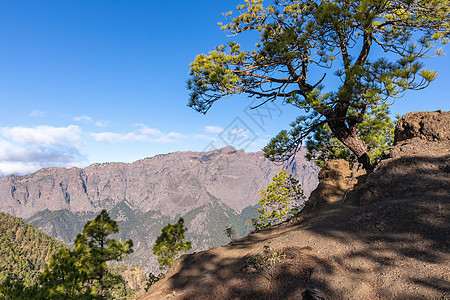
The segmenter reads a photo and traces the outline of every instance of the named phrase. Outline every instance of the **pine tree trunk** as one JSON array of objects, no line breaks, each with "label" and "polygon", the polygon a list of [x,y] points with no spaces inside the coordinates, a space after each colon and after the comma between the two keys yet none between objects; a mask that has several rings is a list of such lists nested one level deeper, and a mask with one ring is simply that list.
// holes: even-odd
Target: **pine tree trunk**
[{"label": "pine tree trunk", "polygon": [[358,162],[362,164],[364,169],[367,171],[371,171],[373,168],[372,164],[370,163],[370,159],[367,152],[367,145],[361,140],[357,134],[356,127],[348,128],[345,122],[341,121],[332,121],[328,123],[334,135],[357,156]]},{"label": "pine tree trunk", "polygon": [[103,286],[101,282],[98,288],[98,296],[101,298],[99,299],[103,299]]},{"label": "pine tree trunk", "polygon": [[102,299],[103,299],[103,274],[100,274],[99,279],[98,294],[99,298]]}]

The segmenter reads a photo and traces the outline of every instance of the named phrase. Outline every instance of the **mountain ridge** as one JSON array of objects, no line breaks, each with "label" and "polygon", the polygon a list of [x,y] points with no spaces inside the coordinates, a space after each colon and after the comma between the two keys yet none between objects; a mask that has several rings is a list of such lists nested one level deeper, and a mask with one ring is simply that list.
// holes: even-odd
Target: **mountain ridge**
[{"label": "mountain ridge", "polygon": [[293,160],[281,165],[276,165],[264,158],[263,152],[245,152],[230,146],[206,152],[175,152],[138,160],[132,163],[113,163],[93,164],[85,168],[45,168],[25,176],[9,175],[0,180],[0,210],[4,211],[16,216],[28,218],[37,212],[47,209],[52,210],[67,209],[71,211],[97,211],[111,208],[120,201],[126,200],[131,207],[144,211],[155,210],[171,216],[185,213],[209,201],[208,193],[213,195],[239,213],[245,207],[256,204],[260,192],[278,171],[286,167],[299,179],[307,196],[317,184],[318,167],[304,159],[302,155],[297,155]]}]

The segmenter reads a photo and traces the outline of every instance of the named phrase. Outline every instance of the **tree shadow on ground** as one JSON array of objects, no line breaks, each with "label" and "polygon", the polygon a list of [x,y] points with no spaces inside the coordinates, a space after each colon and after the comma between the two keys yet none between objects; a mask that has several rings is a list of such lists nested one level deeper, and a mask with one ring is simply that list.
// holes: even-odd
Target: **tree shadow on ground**
[{"label": "tree shadow on ground", "polygon": [[283,258],[281,262],[263,269],[260,269],[251,262],[252,255],[230,258],[205,252],[197,256],[186,257],[183,261],[180,271],[169,279],[171,286],[174,290],[182,290],[182,293],[177,293],[179,299],[298,299],[309,281],[310,273],[313,266],[320,265],[324,268],[329,268],[327,262],[308,254],[309,250],[293,247],[282,250]]},{"label": "tree shadow on ground", "polygon": [[[346,203],[336,203],[323,212],[325,216],[312,224],[308,230],[318,235],[337,241],[342,245],[349,245],[349,251],[334,256],[333,260],[341,262],[350,275],[359,278],[364,276],[376,285],[376,294],[381,298],[392,298],[396,289],[400,289],[398,296],[414,299],[419,295],[425,298],[443,297],[443,294],[448,293],[449,255],[449,246],[450,226],[449,222],[450,200],[450,155],[440,157],[404,157],[387,161],[375,172],[370,177],[363,190],[351,192]],[[358,242],[358,247],[350,247]]]},{"label": "tree shadow on ground", "polygon": [[[449,223],[450,199],[450,156],[433,158],[421,157],[391,159],[370,175],[363,189],[350,192],[345,202],[334,203],[321,211],[304,212],[304,217],[300,216],[298,224],[287,224],[252,234],[226,247],[219,247],[208,251],[186,256],[181,261],[176,273],[168,274],[165,287],[178,293],[177,299],[301,299],[306,288],[316,288],[328,298],[348,299],[351,292],[360,293],[358,298],[402,298],[406,299],[447,297],[449,293],[449,245],[450,227]],[[277,265],[268,278],[267,272],[252,271],[249,265],[249,258],[262,251],[265,244],[270,244],[275,250],[282,249],[286,254],[286,259]]]}]

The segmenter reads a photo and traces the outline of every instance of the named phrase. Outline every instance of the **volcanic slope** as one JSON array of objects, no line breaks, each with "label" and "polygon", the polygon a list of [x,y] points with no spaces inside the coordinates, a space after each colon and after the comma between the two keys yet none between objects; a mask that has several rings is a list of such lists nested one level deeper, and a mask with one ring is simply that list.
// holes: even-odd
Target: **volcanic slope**
[{"label": "volcanic slope", "polygon": [[[149,291],[138,299],[163,299],[167,296],[173,299],[320,299],[312,297],[319,295],[325,299],[448,299],[450,295],[450,253],[449,249],[450,223],[450,112],[415,112],[403,116],[396,127],[396,144],[370,175],[361,175],[348,194],[332,185],[330,195],[340,194],[346,201],[322,201],[323,205],[309,204],[296,220],[271,228],[253,233],[224,247],[217,247],[207,251],[186,255],[177,260],[163,279],[153,285]],[[327,166],[330,170],[342,164],[331,161]],[[349,170],[341,169],[343,174]]]}]

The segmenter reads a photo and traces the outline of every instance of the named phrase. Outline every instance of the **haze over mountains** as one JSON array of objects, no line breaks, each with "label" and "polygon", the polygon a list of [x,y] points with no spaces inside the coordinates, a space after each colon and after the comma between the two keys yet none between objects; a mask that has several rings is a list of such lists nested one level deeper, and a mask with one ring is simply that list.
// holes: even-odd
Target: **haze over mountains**
[{"label": "haze over mountains", "polygon": [[246,153],[233,147],[226,147],[207,152],[178,152],[142,159],[130,164],[124,163],[94,164],[83,169],[77,168],[54,168],[42,169],[29,175],[21,176],[10,175],[0,179],[0,210],[22,218],[38,227],[51,236],[70,244],[82,229],[85,222],[93,217],[102,209],[107,209],[112,217],[118,221],[121,229],[119,238],[132,238],[135,243],[135,252],[129,259],[133,262],[139,262],[147,269],[153,267],[156,261],[151,252],[151,248],[162,227],[180,216],[184,216],[188,229],[187,237],[193,241],[193,250],[196,251],[228,242],[223,232],[224,228],[230,225],[234,227],[238,236],[246,234],[250,228],[244,224],[246,220],[255,216],[261,189],[266,187],[276,173],[285,168],[298,179],[307,195],[314,189],[318,182],[317,177],[318,167],[304,158],[304,149],[284,165],[277,165],[264,158],[263,152]]}]

